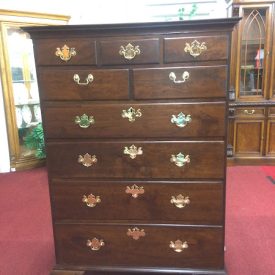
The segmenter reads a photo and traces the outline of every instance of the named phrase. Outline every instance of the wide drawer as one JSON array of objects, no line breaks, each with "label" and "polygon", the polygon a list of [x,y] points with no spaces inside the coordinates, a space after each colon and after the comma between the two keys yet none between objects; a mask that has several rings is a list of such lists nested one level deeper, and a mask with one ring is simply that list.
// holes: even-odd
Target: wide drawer
[{"label": "wide drawer", "polygon": [[226,97],[227,75],[227,66],[196,66],[192,67],[178,67],[160,68],[138,69],[133,69],[133,86],[135,99],[149,99],[156,98],[160,99],[179,98],[201,98]]},{"label": "wide drawer", "polygon": [[223,221],[223,184],[214,182],[174,182],[168,181],[152,182],[132,181],[128,182],[114,181],[104,181],[100,180],[94,181],[72,180],[53,179],[51,182],[51,194],[54,211],[54,219],[59,220],[63,219],[70,220],[143,220],[172,222],[176,222],[180,221],[185,224],[211,224],[222,225]]},{"label": "wide drawer", "polygon": [[226,60],[228,57],[228,52],[229,46],[228,36],[201,36],[197,37],[182,37],[164,38],[164,62],[168,63],[197,61],[220,60]]},{"label": "wide drawer", "polygon": [[38,39],[34,41],[35,45],[35,57],[37,65],[85,65],[96,65],[95,40],[89,39],[90,38],[73,39]]},{"label": "wide drawer", "polygon": [[133,103],[129,104],[123,103],[86,104],[84,103],[64,104],[47,104],[45,108],[44,117],[44,124],[46,137],[51,138],[69,138],[108,137],[209,137],[223,137],[225,133],[224,123],[225,115],[225,102],[218,102],[214,103],[204,102],[199,103]]},{"label": "wide drawer", "polygon": [[159,63],[159,55],[160,57],[159,48],[159,39],[157,38],[146,39],[142,38],[138,39],[137,37],[132,39],[124,40],[117,39],[107,40],[103,40],[99,42],[100,51],[100,60],[102,65],[123,64],[146,64]]},{"label": "wide drawer", "polygon": [[223,228],[200,228],[177,226],[152,226],[135,224],[117,225],[96,225],[76,224],[72,225],[68,224],[59,224],[55,226],[55,236],[57,264],[67,265],[99,266],[130,266],[158,267],[215,268],[223,268]]},{"label": "wide drawer", "polygon": [[140,141],[128,141],[68,142],[49,142],[47,146],[47,160],[49,172],[52,176],[67,177],[113,178],[182,178],[186,179],[190,178],[194,179],[209,178],[223,178],[224,174],[224,141],[218,141],[209,142],[199,141],[194,142],[184,141],[154,141],[150,142]]},{"label": "wide drawer", "polygon": [[128,91],[129,87],[128,78],[128,70],[124,69],[118,70],[106,70],[84,69],[80,69],[76,67],[76,68],[66,70],[49,68],[40,68],[39,73],[39,77],[40,95],[43,100],[78,100],[115,99],[128,99]]}]

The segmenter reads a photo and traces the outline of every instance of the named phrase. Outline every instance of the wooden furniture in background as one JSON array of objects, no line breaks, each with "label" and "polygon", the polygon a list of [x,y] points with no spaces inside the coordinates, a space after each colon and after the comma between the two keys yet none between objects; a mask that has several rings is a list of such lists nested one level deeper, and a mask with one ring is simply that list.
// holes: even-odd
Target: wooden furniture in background
[{"label": "wooden furniture in background", "polygon": [[235,0],[229,1],[228,12],[228,16],[239,16],[243,18],[233,33],[232,42],[230,82],[229,125],[229,135],[228,139],[229,149],[228,156],[229,164],[275,164],[275,136],[274,129],[275,87],[275,47],[273,42],[275,35],[275,18],[274,14],[275,6],[275,1],[259,1]]},{"label": "wooden furniture in background", "polygon": [[35,157],[35,152],[29,149],[25,146],[24,139],[29,132],[41,121],[41,117],[38,88],[37,84],[32,42],[28,34],[22,31],[21,26],[42,25],[51,25],[66,24],[71,17],[60,15],[35,13],[5,10],[0,10],[0,28],[1,32],[0,43],[0,57],[1,77],[7,125],[11,170],[22,170],[38,166],[45,162]]},{"label": "wooden furniture in background", "polygon": [[79,274],[94,274],[88,271],[117,272],[121,274],[168,272],[180,272],[190,274],[224,274],[224,222],[226,167],[226,145],[227,81],[231,31],[238,19],[133,24],[82,26],[32,27],[23,28],[33,37],[41,98],[43,122],[47,147],[47,158],[56,252],[56,265],[52,274],[65,274],[70,271]]}]

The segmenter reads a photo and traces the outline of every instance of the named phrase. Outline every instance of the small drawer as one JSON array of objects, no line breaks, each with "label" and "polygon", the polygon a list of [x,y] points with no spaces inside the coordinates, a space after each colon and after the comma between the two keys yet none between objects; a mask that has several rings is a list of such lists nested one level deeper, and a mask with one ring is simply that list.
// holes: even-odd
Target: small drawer
[{"label": "small drawer", "polygon": [[265,108],[261,108],[247,107],[243,107],[241,108],[239,107],[235,109],[234,113],[236,117],[250,118],[260,117],[264,117],[265,113]]},{"label": "small drawer", "polygon": [[47,160],[49,171],[52,176],[63,177],[96,178],[150,178],[193,179],[203,179],[207,178],[216,179],[222,179],[224,176],[224,167],[225,163],[224,154],[224,141],[128,141],[107,141],[90,142],[88,141],[48,142],[47,149]]},{"label": "small drawer", "polygon": [[[189,137],[224,137],[225,131],[224,122],[226,105],[225,107],[225,102],[217,102],[213,103],[205,102],[196,103],[192,102],[188,103],[109,103],[71,103],[45,104],[44,109],[45,110],[43,119],[46,138],[78,138],[121,137],[125,138],[136,137],[149,137],[154,138],[167,137],[165,138],[176,137],[180,138]],[[84,120],[88,115],[88,119]]]},{"label": "small drawer", "polygon": [[128,70],[96,70],[91,68],[89,69],[80,69],[76,68],[67,70],[52,68],[39,68],[39,78],[40,96],[42,100],[99,100],[124,99],[128,99],[129,90]]},{"label": "small drawer", "polygon": [[100,44],[100,60],[102,65],[125,64],[146,64],[159,63],[159,38],[154,38],[152,39],[139,39],[119,40],[115,39],[111,40],[100,41],[99,46]]},{"label": "small drawer", "polygon": [[227,66],[195,66],[193,67],[173,67],[165,68],[133,69],[133,75],[134,83],[133,81],[135,99],[155,99],[184,98],[208,98],[219,97],[226,98],[227,72]]},{"label": "small drawer", "polygon": [[95,40],[80,38],[82,39],[68,39],[70,40],[62,39],[40,39],[34,40],[36,52],[35,50],[36,65],[40,65],[96,65],[95,46]]},{"label": "small drawer", "polygon": [[228,57],[228,44],[229,44],[227,36],[202,36],[198,37],[182,37],[164,38],[164,62],[167,63],[199,61],[218,60],[226,60]]},{"label": "small drawer", "polygon": [[136,224],[123,224],[119,225],[111,224],[102,225],[92,224],[57,224],[54,231],[55,233],[57,264],[62,265],[93,266],[113,266],[134,267],[138,266],[149,267],[188,268],[212,268],[219,269],[223,268],[223,228],[208,228],[161,225],[163,226]]},{"label": "small drawer", "polygon": [[172,222],[176,222],[180,221],[185,224],[207,224],[222,225],[223,219],[223,184],[211,182],[173,182],[169,181],[153,182],[131,181],[132,182],[112,181],[104,181],[100,180],[94,181],[53,179],[51,182],[51,192],[53,200],[53,206],[55,210],[53,214],[55,220],[87,220],[91,221],[122,220],[143,220]]}]

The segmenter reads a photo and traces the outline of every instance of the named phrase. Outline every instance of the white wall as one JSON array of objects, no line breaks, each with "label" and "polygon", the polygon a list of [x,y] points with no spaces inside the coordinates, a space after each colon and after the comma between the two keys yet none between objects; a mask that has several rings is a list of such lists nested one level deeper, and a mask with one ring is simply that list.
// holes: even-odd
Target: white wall
[{"label": "white wall", "polygon": [[190,9],[192,4],[198,2],[200,18],[209,18],[226,17],[225,0],[142,0],[133,1],[129,0],[74,0],[58,1],[50,0],[46,1],[30,0],[0,0],[0,5],[1,9],[10,9],[26,11],[31,11],[49,13],[54,13],[67,15],[71,15],[72,18],[70,24],[97,24],[112,23],[161,21],[175,19],[175,17],[179,8],[184,7],[187,13]]}]

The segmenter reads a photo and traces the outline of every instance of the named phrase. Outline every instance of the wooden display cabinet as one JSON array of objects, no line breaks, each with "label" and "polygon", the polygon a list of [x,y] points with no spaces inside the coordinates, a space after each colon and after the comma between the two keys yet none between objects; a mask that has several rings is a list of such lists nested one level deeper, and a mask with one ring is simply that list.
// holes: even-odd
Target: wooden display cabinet
[{"label": "wooden display cabinet", "polygon": [[275,102],[275,83],[274,79],[275,57],[275,47],[272,42],[275,36],[275,18],[274,14],[275,6],[275,1],[235,0],[228,1],[228,16],[238,16],[243,18],[233,32],[231,57],[230,86],[229,96],[230,100],[229,106],[228,147],[228,156],[229,164],[275,164],[275,124],[274,126],[275,114],[274,110]]},{"label": "wooden display cabinet", "polygon": [[4,10],[0,10],[0,28],[1,32],[0,43],[0,55],[1,77],[5,109],[9,145],[10,161],[11,170],[22,170],[39,166],[43,164],[44,160],[36,158],[35,151],[27,148],[25,142],[25,138],[32,129],[41,122],[41,117],[38,88],[37,84],[32,42],[28,34],[23,31],[20,27],[24,26],[39,25],[55,25],[66,24],[70,18],[69,16],[23,12]]}]

